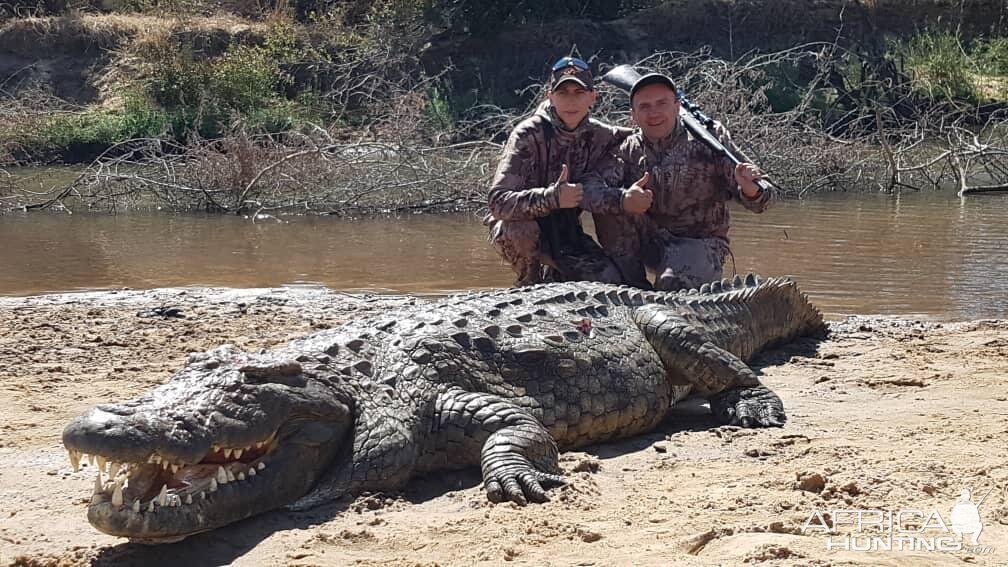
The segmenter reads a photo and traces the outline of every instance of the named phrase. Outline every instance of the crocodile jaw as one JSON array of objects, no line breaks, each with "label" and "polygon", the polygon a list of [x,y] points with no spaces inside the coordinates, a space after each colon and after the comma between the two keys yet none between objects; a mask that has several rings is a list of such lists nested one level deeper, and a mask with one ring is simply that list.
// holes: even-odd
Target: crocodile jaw
[{"label": "crocodile jaw", "polygon": [[121,471],[114,477],[104,475],[99,471],[88,512],[88,520],[97,529],[107,534],[145,543],[169,543],[289,504],[309,491],[323,470],[320,466],[307,466],[318,458],[318,448],[294,444],[284,448],[278,448],[248,462],[240,460],[218,465],[185,465],[173,474],[171,464],[167,470],[155,463],[118,465]]},{"label": "crocodile jaw", "polygon": [[307,493],[331,464],[353,426],[353,400],[310,372],[305,372],[295,363],[279,362],[222,348],[194,360],[168,382],[147,395],[131,402],[98,406],[75,419],[63,431],[63,441],[75,471],[86,453],[98,470],[88,514],[89,521],[102,532],[148,543],[171,542],[291,503]]}]

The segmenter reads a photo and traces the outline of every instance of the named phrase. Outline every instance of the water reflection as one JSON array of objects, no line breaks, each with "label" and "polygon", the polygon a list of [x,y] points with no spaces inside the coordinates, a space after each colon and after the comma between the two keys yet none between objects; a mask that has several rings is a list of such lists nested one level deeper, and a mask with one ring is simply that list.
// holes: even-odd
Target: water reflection
[{"label": "water reflection", "polygon": [[[245,287],[316,283],[339,289],[442,293],[446,291],[508,285],[513,277],[486,243],[485,231],[475,215],[412,217],[355,221],[313,217],[293,217],[284,222],[255,222],[232,216],[125,215],[105,216],[32,214],[0,217],[0,294],[19,295],[80,289],[204,285]],[[807,201],[779,203],[762,216],[735,210],[732,246],[737,271],[792,275],[828,314],[875,313],[957,320],[984,317],[1008,317],[1006,304],[1008,252],[1007,196],[979,196],[961,200],[950,193],[885,196],[823,195]]]}]

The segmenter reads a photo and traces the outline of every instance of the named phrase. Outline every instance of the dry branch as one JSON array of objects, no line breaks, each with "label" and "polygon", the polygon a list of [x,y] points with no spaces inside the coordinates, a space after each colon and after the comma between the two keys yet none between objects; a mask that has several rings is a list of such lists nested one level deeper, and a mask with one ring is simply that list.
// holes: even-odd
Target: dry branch
[{"label": "dry branch", "polygon": [[[331,98],[368,113],[370,121],[352,129],[319,126],[278,135],[255,135],[239,129],[217,140],[192,139],[187,146],[169,146],[161,140],[132,141],[97,159],[74,184],[29,207],[43,208],[58,202],[112,210],[135,206],[159,206],[177,210],[201,210],[254,215],[264,211],[340,214],[480,209],[501,147],[496,143],[525,115],[490,106],[472,107],[448,125],[431,113],[430,78],[408,78],[386,72],[396,64],[382,66],[373,62],[398,56],[392,51],[368,54],[372,62],[349,58],[327,70],[334,86]],[[925,98],[912,82],[889,67],[863,68],[857,85],[839,74],[855,56],[835,44],[805,44],[779,53],[750,55],[730,63],[705,53],[657,53],[638,63],[640,69],[670,73],[708,113],[726,125],[741,148],[793,196],[832,190],[885,191],[954,189],[964,194],[1003,190],[1008,183],[1008,136],[1004,109],[992,112]],[[784,68],[804,78],[795,107],[779,113],[771,110],[772,70]],[[627,124],[627,100],[623,94],[604,87],[594,114],[613,123]],[[529,87],[540,94],[542,86]]]}]

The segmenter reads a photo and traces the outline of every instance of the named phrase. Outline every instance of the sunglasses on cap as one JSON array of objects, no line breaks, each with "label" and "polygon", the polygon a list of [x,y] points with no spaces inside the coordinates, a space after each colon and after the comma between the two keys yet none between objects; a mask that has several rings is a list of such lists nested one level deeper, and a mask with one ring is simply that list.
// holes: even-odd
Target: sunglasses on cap
[{"label": "sunglasses on cap", "polygon": [[554,72],[570,66],[578,68],[579,70],[586,71],[590,70],[590,66],[584,61],[578,58],[570,57],[563,57],[554,64],[552,68]]}]

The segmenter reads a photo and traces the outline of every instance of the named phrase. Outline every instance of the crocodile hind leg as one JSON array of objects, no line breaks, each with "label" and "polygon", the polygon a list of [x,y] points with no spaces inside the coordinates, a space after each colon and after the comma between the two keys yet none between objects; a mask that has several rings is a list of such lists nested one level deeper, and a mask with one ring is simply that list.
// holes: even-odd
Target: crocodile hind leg
[{"label": "crocodile hind leg", "polygon": [[646,304],[634,312],[633,319],[660,357],[672,384],[689,384],[695,393],[708,398],[713,414],[727,424],[754,427],[782,426],[786,420],[782,402],[777,395],[760,383],[754,372],[739,357],[718,345],[705,333],[667,306]]},{"label": "crocodile hind leg", "polygon": [[526,410],[510,401],[494,395],[453,388],[442,393],[438,398],[427,450],[421,457],[418,470],[435,470],[447,468],[459,468],[480,462],[488,498],[493,502],[510,501],[523,505],[529,501],[542,502],[548,500],[545,488],[564,483],[558,464],[558,451],[556,443],[544,426]]},{"label": "crocodile hind leg", "polygon": [[754,387],[729,389],[724,392],[710,397],[710,406],[713,414],[726,424],[737,425],[744,427],[765,426],[782,426],[786,420],[783,404],[779,397],[766,387],[760,385]]}]

